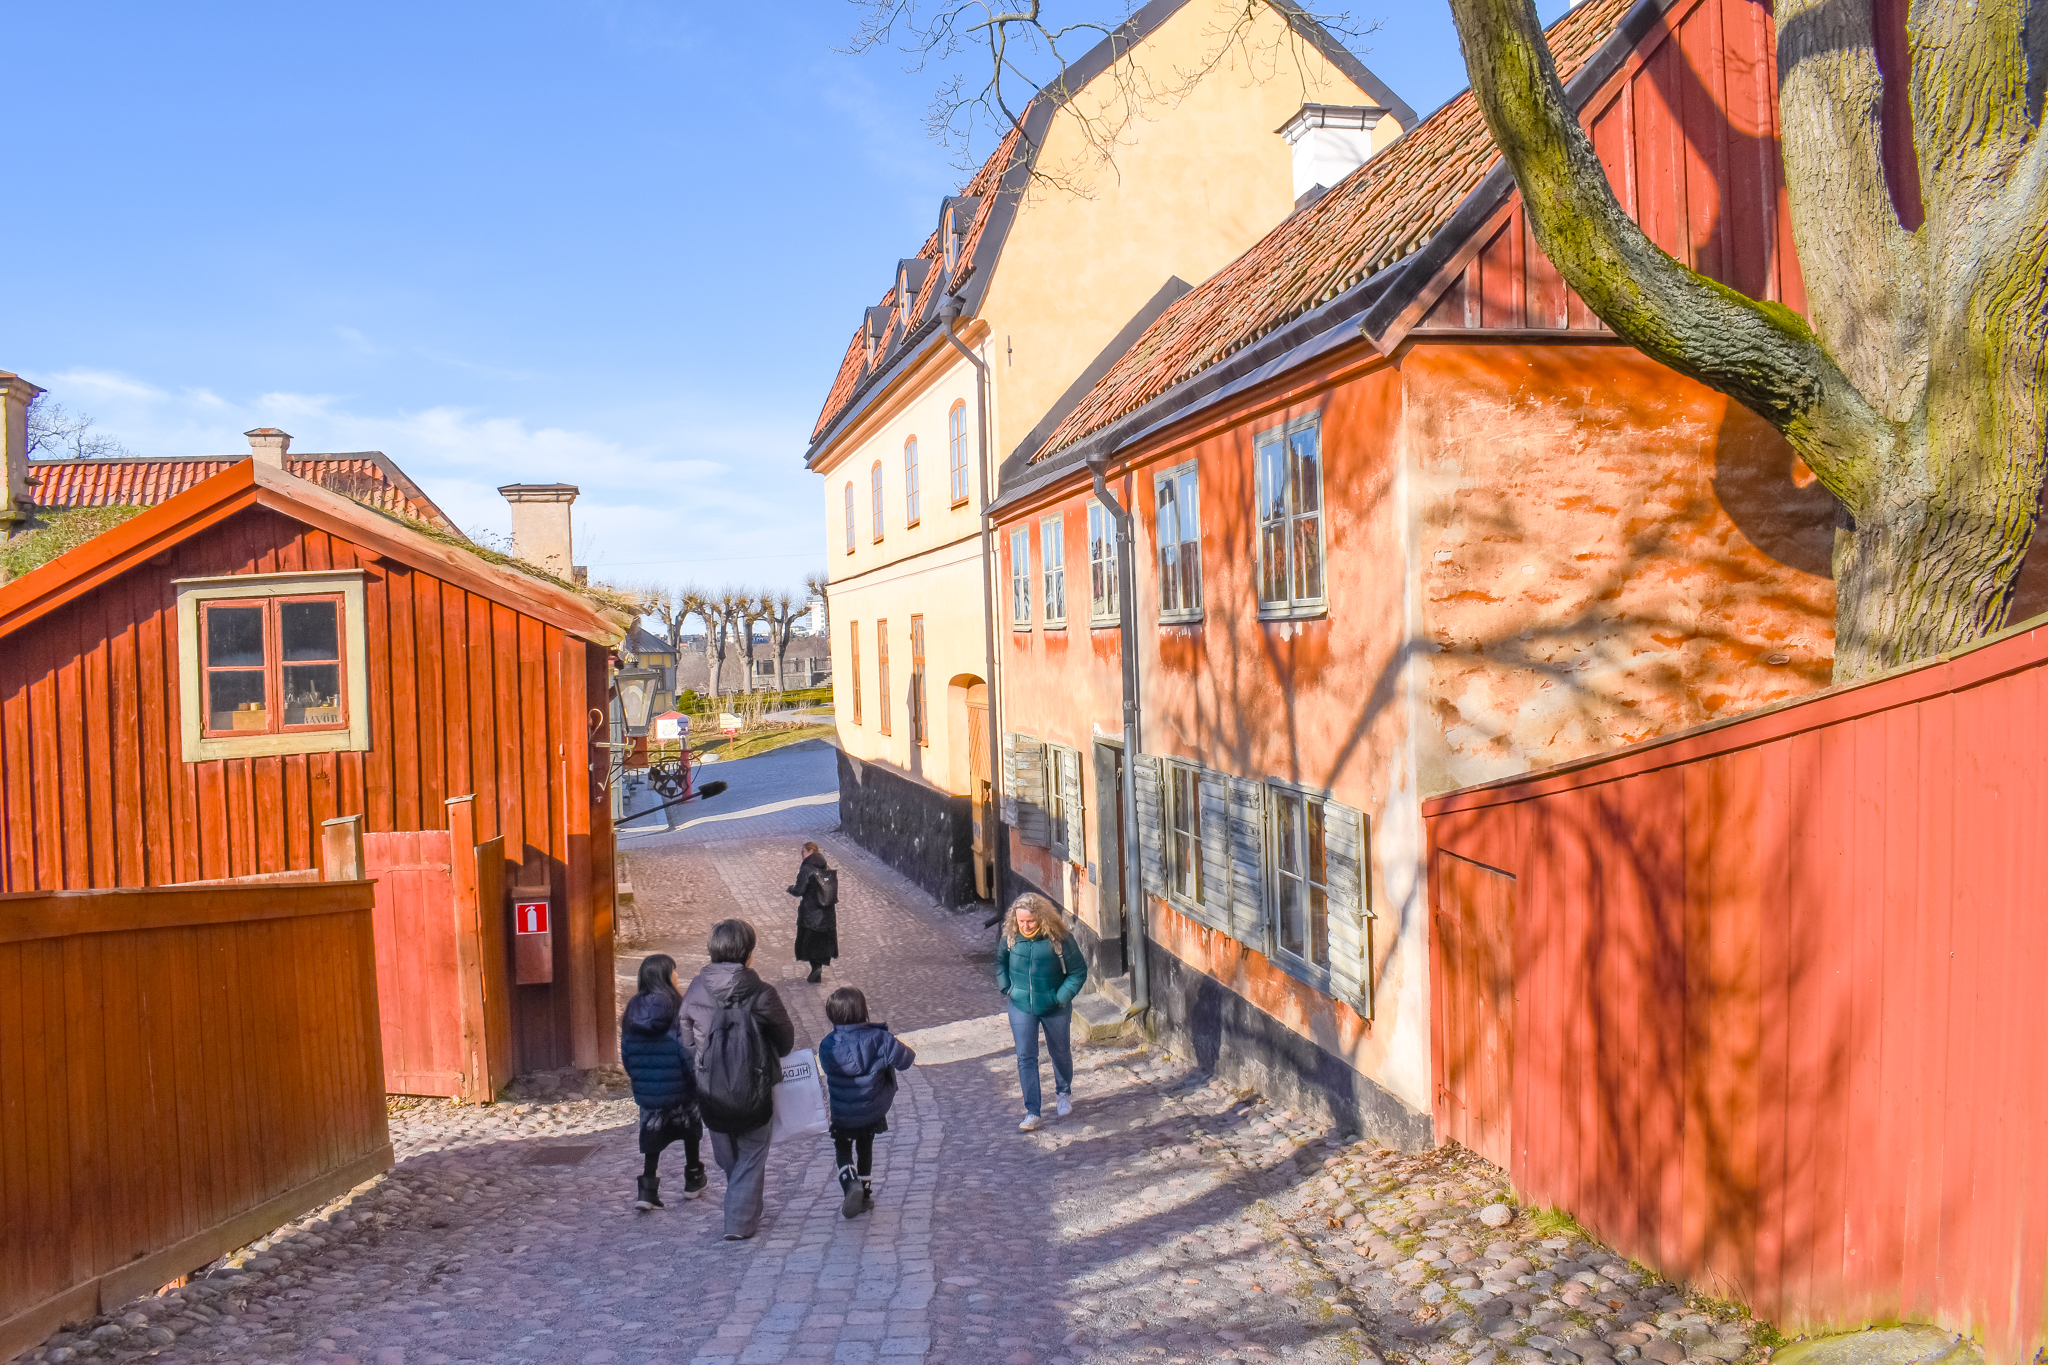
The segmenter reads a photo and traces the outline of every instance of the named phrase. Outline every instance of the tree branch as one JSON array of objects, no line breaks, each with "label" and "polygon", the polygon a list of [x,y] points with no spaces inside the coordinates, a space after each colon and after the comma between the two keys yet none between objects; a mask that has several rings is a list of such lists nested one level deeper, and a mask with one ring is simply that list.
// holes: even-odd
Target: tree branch
[{"label": "tree branch", "polygon": [[1622,338],[1661,362],[1739,400],[1779,429],[1829,489],[1854,510],[1878,485],[1878,457],[1887,424],[1844,375],[1803,319],[1780,303],[1758,302],[1693,271],[1657,247],[1622,209],[1575,110],[1568,105],[1531,0],[1451,0],[1473,91],[1521,191],[1537,241],[1589,308]]}]

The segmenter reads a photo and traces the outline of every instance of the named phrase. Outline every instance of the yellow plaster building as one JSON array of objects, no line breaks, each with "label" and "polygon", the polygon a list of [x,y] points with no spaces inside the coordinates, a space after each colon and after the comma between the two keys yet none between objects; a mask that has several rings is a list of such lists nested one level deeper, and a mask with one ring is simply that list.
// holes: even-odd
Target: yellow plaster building
[{"label": "yellow plaster building", "polygon": [[[1413,111],[1326,32],[1297,12],[1227,0],[1156,0],[1070,69],[1063,104],[1042,96],[959,195],[940,202],[936,227],[916,255],[897,261],[885,292],[861,319],[815,427],[806,465],[822,476],[843,827],[946,904],[990,895],[998,840],[989,826],[991,699],[990,595],[1013,590],[986,577],[982,516],[1013,460],[1019,464],[1141,333],[1173,303],[1416,121]],[[1042,566],[1034,582],[1069,583],[1081,644],[1088,640],[1090,562],[1076,552],[1074,564]],[[1097,571],[1114,544],[1091,533],[1070,540],[1089,547]]]}]

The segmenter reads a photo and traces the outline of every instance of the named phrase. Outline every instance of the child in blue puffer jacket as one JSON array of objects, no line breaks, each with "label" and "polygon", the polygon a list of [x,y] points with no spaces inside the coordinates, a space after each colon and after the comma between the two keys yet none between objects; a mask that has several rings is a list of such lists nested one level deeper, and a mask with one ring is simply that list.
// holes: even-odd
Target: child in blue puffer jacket
[{"label": "child in blue puffer jacket", "polygon": [[896,1094],[896,1073],[914,1064],[915,1052],[890,1033],[885,1025],[870,1023],[865,995],[856,988],[843,987],[834,991],[825,1004],[828,1019],[836,1026],[819,1047],[819,1065],[827,1084],[836,1163],[844,1197],[841,1214],[849,1219],[872,1207],[871,1176],[873,1137],[887,1130],[887,1114]]},{"label": "child in blue puffer jacket", "polygon": [[703,1129],[697,1106],[693,1057],[680,1038],[681,994],[675,983],[675,960],[662,953],[644,958],[639,970],[636,995],[628,1002],[620,1024],[621,1057],[640,1111],[639,1146],[644,1158],[644,1173],[639,1177],[635,1207],[643,1212],[665,1207],[659,1197],[658,1162],[661,1151],[679,1139],[686,1147],[684,1198],[697,1198],[709,1182],[699,1154]]}]

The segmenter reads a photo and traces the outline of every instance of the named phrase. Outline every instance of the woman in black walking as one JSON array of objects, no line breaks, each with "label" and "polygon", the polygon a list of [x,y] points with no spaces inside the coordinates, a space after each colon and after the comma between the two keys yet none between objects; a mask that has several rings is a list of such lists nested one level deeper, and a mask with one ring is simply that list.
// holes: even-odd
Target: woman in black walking
[{"label": "woman in black walking", "polygon": [[794,952],[795,959],[810,964],[809,982],[820,982],[822,969],[838,956],[836,932],[836,872],[829,869],[816,842],[806,842],[802,847],[803,856],[795,884],[787,889],[790,895],[799,897]]},{"label": "woman in black walking", "polygon": [[665,953],[645,957],[638,972],[637,994],[627,1003],[620,1026],[621,1054],[640,1113],[639,1146],[645,1160],[634,1206],[642,1212],[665,1207],[659,1197],[658,1163],[661,1152],[674,1141],[683,1141],[686,1153],[684,1198],[697,1198],[709,1182],[699,1154],[703,1128],[697,1107],[693,1057],[681,1040],[680,1013],[682,996],[675,983],[675,961]]}]

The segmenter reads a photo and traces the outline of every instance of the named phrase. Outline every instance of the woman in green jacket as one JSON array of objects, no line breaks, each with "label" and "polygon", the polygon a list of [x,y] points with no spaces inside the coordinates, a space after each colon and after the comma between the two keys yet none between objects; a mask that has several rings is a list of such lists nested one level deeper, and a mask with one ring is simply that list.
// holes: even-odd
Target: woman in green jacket
[{"label": "woman in green jacket", "polygon": [[1057,1115],[1070,1114],[1072,1085],[1071,1024],[1072,1003],[1087,977],[1086,963],[1078,945],[1072,939],[1059,909],[1043,895],[1028,893],[1016,899],[1007,913],[996,955],[997,986],[1006,996],[1026,1114],[1019,1127],[1028,1132],[1042,1126],[1038,1036],[1042,1028],[1054,1070]]}]

